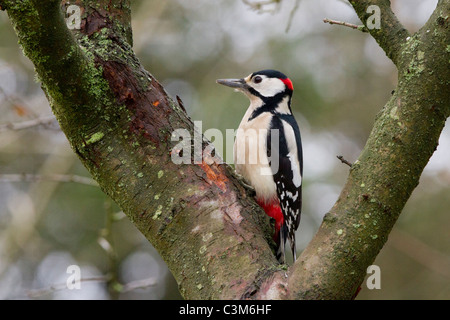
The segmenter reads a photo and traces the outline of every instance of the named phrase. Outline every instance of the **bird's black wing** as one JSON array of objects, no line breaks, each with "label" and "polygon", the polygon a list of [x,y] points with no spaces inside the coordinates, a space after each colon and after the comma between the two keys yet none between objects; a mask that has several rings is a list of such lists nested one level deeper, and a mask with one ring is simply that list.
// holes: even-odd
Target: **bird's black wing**
[{"label": "bird's black wing", "polygon": [[[295,232],[299,226],[301,213],[302,201],[302,178],[303,168],[302,149],[300,131],[297,123],[292,115],[282,114],[273,117],[267,137],[267,150],[274,179],[277,189],[277,193],[284,218],[287,234],[285,234],[290,240],[291,247],[295,254]],[[279,131],[275,128],[283,128]]]}]

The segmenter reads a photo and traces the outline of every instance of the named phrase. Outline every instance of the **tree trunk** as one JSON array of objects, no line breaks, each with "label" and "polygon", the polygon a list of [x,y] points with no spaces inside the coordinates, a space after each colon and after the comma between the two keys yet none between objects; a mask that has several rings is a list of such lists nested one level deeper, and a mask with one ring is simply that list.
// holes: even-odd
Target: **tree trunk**
[{"label": "tree trunk", "polygon": [[[277,263],[270,244],[271,227],[269,221],[226,164],[211,163],[207,157],[196,163],[197,151],[206,149],[210,144],[198,134],[181,104],[173,101],[154,77],[142,67],[132,50],[130,0],[70,1],[81,9],[81,28],[70,31],[63,16],[69,6],[68,1],[0,0],[0,7],[8,12],[24,51],[34,64],[52,109],[73,149],[101,187],[123,210],[130,219],[160,253],[178,282],[182,295],[191,299],[328,299],[347,299],[352,298],[366,275],[366,270],[381,249],[411,193],[418,183],[421,173],[437,146],[439,136],[450,113],[449,66],[449,0],[440,0],[435,11],[425,26],[414,35],[409,35],[390,10],[390,2],[386,0],[350,1],[364,24],[368,17],[367,6],[377,4],[381,10],[381,29],[368,30],[397,66],[399,73],[398,87],[377,117],[373,130],[361,155],[351,169],[348,179],[336,204],[326,215],[318,232],[294,265],[288,268]],[[177,129],[200,138],[189,143],[191,164],[174,164],[172,157],[181,151],[170,137]]]}]

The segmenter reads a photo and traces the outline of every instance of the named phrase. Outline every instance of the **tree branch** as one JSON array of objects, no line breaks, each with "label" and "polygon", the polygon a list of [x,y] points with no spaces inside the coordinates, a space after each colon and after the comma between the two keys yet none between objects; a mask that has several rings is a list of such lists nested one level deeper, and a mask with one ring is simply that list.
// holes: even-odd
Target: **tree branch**
[{"label": "tree branch", "polygon": [[[400,54],[402,50],[402,46],[406,43],[406,39],[411,35],[409,33],[399,21],[391,9],[390,0],[349,0],[349,1],[355,10],[358,16],[368,30],[368,31],[384,51],[389,58],[393,61],[395,65],[399,65]],[[380,11],[380,27],[371,28],[367,26],[368,19],[375,13],[368,8],[373,5],[378,7]]]},{"label": "tree branch", "polygon": [[[171,158],[174,145],[171,141],[172,131],[183,130],[194,138],[194,125],[180,106],[169,97],[157,80],[141,66],[130,45],[130,34],[121,30],[130,30],[130,1],[82,1],[84,12],[80,30],[68,31],[55,0],[49,3],[9,0],[7,4],[8,14],[13,22],[25,53],[35,65],[45,91],[62,129],[78,156],[100,186],[121,208],[160,253],[178,282],[183,297],[197,299],[233,299],[252,296],[256,287],[269,273],[281,269],[272,252],[269,220],[262,211],[237,180],[233,178],[226,165],[201,163],[175,164]],[[200,137],[200,152],[210,144]]]},{"label": "tree branch", "polygon": [[[352,166],[348,179],[335,205],[326,215],[318,232],[290,270],[287,285],[292,293],[288,297],[300,299],[350,299],[360,286],[366,274],[366,269],[373,261],[385,243],[392,228],[415,187],[418,185],[421,174],[438,144],[439,137],[450,114],[450,92],[447,82],[440,79],[450,79],[450,70],[448,66],[448,44],[450,40],[448,17],[449,1],[440,1],[427,26],[407,40],[403,38],[405,32],[398,23],[388,7],[389,1],[351,1],[360,16],[364,17],[364,7],[369,4],[377,4],[383,7],[382,15],[387,13],[380,31],[370,31],[383,48],[387,51],[399,68],[399,82],[394,94],[378,115],[367,142],[358,159]],[[386,25],[393,27],[393,32],[390,32]]]},{"label": "tree branch", "polygon": [[[364,278],[367,267],[373,262],[420,177],[422,171],[437,146],[439,135],[450,112],[448,82],[441,80],[450,78],[448,67],[448,23],[443,12],[449,2],[440,1],[427,30],[423,30],[406,40],[407,32],[391,12],[389,0],[350,1],[363,22],[367,19],[366,9],[369,4],[380,5],[382,29],[369,31],[399,68],[399,85],[394,94],[380,113],[360,158],[352,165],[348,179],[337,202],[326,216],[318,232],[293,266],[287,270],[277,263],[270,246],[270,226],[267,218],[239,182],[230,173],[226,165],[202,162],[197,164],[192,153],[190,164],[175,164],[172,159],[175,144],[171,139],[174,130],[181,130],[192,138],[196,135],[193,124],[178,104],[170,99],[156,79],[143,68],[131,49],[130,31],[129,0],[80,1],[85,10],[80,30],[71,33],[67,29],[56,1],[4,1],[24,51],[34,64],[55,114],[76,153],[101,187],[117,204],[160,253],[175,277],[185,298],[200,299],[256,299],[260,298],[323,299],[348,299],[353,297]],[[210,144],[200,136],[199,143],[189,141],[188,150],[205,149]]]},{"label": "tree branch", "polygon": [[90,178],[81,176],[73,175],[50,174],[46,175],[32,174],[28,174],[22,173],[24,174],[0,174],[0,182],[35,182],[42,181],[65,182],[70,182],[82,184],[90,186],[98,187],[97,182]]},{"label": "tree branch", "polygon": [[56,121],[55,117],[53,115],[49,116],[43,116],[30,120],[18,122],[12,122],[0,125],[0,133],[5,131],[12,130],[20,130],[27,129],[38,126],[46,126],[51,124]]},{"label": "tree branch", "polygon": [[285,30],[286,34],[290,30],[294,16],[297,11],[299,7],[300,3],[301,0],[296,0],[294,6],[291,11],[289,15],[288,21],[286,26]]},{"label": "tree branch", "polygon": [[[36,299],[53,294],[59,291],[67,290],[67,283],[58,283],[45,288],[27,290],[26,294],[29,298]],[[143,279],[137,280],[121,285],[119,292],[122,293],[126,293],[137,289],[146,288],[157,285],[157,280],[154,278],[147,278]],[[100,276],[85,278],[81,278],[79,282],[86,283],[108,283],[110,280],[110,276],[106,275],[107,276]]]}]

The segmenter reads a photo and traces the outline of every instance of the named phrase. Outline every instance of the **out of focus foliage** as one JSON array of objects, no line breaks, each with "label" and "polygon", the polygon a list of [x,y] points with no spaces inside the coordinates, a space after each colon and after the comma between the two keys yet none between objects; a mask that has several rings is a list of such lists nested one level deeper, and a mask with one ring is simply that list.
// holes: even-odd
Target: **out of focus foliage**
[{"label": "out of focus foliage", "polygon": [[[304,211],[298,235],[302,251],[319,226],[324,215],[335,202],[348,173],[348,168],[335,158],[338,154],[350,161],[356,160],[370,132],[375,117],[396,87],[396,69],[369,35],[348,28],[324,24],[321,19],[328,18],[359,24],[356,14],[344,0],[284,0],[278,5],[264,7],[259,12],[249,5],[252,1],[165,0],[161,1],[133,1],[134,50],[143,64],[165,87],[170,94],[180,96],[192,120],[202,121],[202,129],[216,128],[223,131],[237,128],[248,104],[246,97],[214,84],[217,78],[243,77],[254,71],[269,68],[281,70],[292,79],[295,89],[293,107],[302,131],[304,146]],[[5,12],[0,12],[0,298],[65,299],[180,299],[175,282],[158,254],[99,188],[74,182],[55,181],[55,174],[67,177],[88,176],[55,123],[18,130],[5,125],[34,119],[52,113],[34,73],[33,66],[20,50],[15,34]],[[381,269],[381,290],[370,290],[363,284],[359,299],[450,299],[450,196],[450,130],[445,128],[440,144],[384,248],[375,262]],[[436,5],[437,0],[391,0],[397,16],[411,32],[417,31],[426,21]],[[82,279],[81,290],[67,290],[64,285],[70,275],[66,271],[69,265],[80,265]],[[31,183],[23,176],[12,178],[11,174],[33,173],[39,180]]]}]

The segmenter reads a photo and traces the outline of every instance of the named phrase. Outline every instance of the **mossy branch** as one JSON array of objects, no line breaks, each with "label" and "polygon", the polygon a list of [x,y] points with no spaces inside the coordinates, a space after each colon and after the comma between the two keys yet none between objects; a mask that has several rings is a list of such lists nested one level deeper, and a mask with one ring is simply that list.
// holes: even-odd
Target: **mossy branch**
[{"label": "mossy branch", "polygon": [[[159,252],[179,283],[183,297],[199,299],[233,299],[252,296],[256,284],[279,267],[270,247],[270,223],[264,214],[253,214],[261,210],[232,176],[226,165],[208,164],[177,165],[171,159],[172,148],[171,135],[175,128],[193,134],[193,124],[179,105],[170,98],[157,80],[142,67],[131,48],[130,0],[76,1],[83,8],[80,30],[69,31],[64,22],[58,2],[52,1],[44,4],[39,1],[7,1],[8,12],[25,53],[36,66],[36,70],[55,114],[72,147],[104,192],[108,194]],[[209,147],[205,139],[201,148]]]},{"label": "mossy branch", "polygon": [[387,6],[390,1],[351,1],[363,18],[366,5],[377,3],[383,7],[393,28],[371,33],[389,54],[399,67],[399,83],[395,92],[379,114],[366,144],[357,161],[352,165],[348,179],[335,205],[326,215],[318,232],[291,269],[287,285],[293,293],[289,298],[304,299],[349,299],[357,292],[366,274],[366,269],[373,261],[387,240],[390,232],[412,192],[417,185],[423,170],[438,145],[438,141],[446,120],[450,115],[450,69],[448,63],[450,56],[448,45],[450,38],[448,17],[449,1],[440,1],[429,21],[419,32],[404,39],[404,32]]}]

